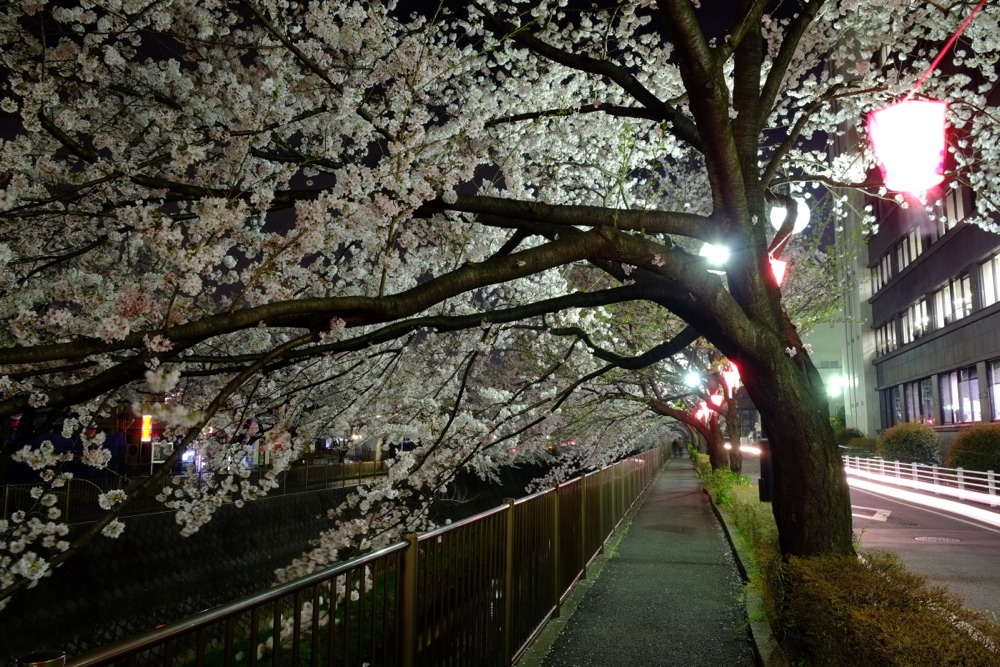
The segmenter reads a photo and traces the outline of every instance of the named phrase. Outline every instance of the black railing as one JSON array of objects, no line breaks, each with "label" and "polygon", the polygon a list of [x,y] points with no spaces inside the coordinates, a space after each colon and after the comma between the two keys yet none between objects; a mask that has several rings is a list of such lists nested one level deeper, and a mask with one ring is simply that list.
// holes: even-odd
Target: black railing
[{"label": "black railing", "polygon": [[544,491],[428,533],[406,535],[404,541],[275,588],[69,660],[65,664],[75,667],[90,665],[367,665],[371,667],[460,665],[509,666],[517,660],[549,618],[558,615],[561,604],[669,455],[667,447],[650,451]]}]

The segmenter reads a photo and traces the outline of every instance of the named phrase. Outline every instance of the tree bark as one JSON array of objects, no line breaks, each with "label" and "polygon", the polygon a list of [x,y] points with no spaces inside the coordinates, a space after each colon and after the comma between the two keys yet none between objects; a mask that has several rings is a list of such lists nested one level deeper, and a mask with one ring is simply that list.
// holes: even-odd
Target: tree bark
[{"label": "tree bark", "polygon": [[817,373],[809,360],[803,356],[795,367],[785,363],[776,363],[777,369],[751,368],[743,379],[748,392],[761,415],[763,428],[767,436],[773,474],[773,491],[772,506],[783,556],[844,555],[854,554],[850,498],[842,463],[829,421],[826,401]]}]

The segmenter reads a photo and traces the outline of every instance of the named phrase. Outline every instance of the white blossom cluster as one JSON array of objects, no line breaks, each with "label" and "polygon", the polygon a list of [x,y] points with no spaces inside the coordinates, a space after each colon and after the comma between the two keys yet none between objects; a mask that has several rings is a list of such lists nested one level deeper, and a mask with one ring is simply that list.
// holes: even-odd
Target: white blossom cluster
[{"label": "white blossom cluster", "polygon": [[[200,463],[165,484],[160,498],[176,511],[182,535],[198,531],[223,504],[251,502],[266,495],[316,438],[357,436],[374,445],[410,438],[421,446],[394,459],[387,476],[359,487],[309,553],[280,573],[286,579],[429,525],[430,504],[450,493],[457,469],[493,480],[500,466],[547,459],[550,443],[574,441],[542,486],[621,456],[653,428],[638,389],[650,376],[607,373],[593,347],[620,357],[635,357],[683,329],[674,313],[697,316],[706,336],[777,330],[756,305],[776,296],[762,291],[768,239],[765,194],[831,194],[832,220],[852,215],[874,230],[873,213],[842,194],[862,185],[876,163],[863,137],[865,113],[906,95],[964,16],[964,5],[865,0],[826,2],[795,45],[788,41],[795,18],[782,8],[748,24],[763,35],[765,60],[751,82],[772,93],[754,119],[745,114],[728,36],[713,24],[703,46],[719,64],[720,137],[760,134],[755,154],[739,155],[745,183],[771,179],[739,202],[698,145],[713,131],[691,121],[707,90],[683,78],[678,47],[657,2],[627,0],[577,13],[563,0],[487,0],[464,7],[411,8],[412,3],[180,0],[6,3],[0,9],[0,107],[16,126],[0,145],[0,417],[49,411],[59,414],[84,463],[102,469],[112,462],[99,421],[113,419],[110,406],[129,405],[157,419],[159,445],[189,444]],[[1000,9],[988,3],[957,45],[947,69],[932,74],[919,93],[950,101],[949,182],[966,184],[978,192],[972,221],[996,230],[1000,159],[995,99]],[[12,459],[40,473],[39,514],[0,527],[0,590],[48,572],[46,555],[62,547],[50,499],[68,455],[45,443],[15,446]],[[783,303],[805,327],[830,313],[830,296],[803,278],[836,268],[840,259],[798,239],[785,250],[796,266]],[[697,257],[702,244],[723,238],[751,258],[719,278]],[[802,347],[763,333],[751,351],[759,358]],[[268,456],[267,472],[256,475],[245,461],[252,450]],[[117,513],[130,499],[106,491],[101,506]],[[557,313],[528,309],[561,298]],[[582,297],[607,293],[606,302],[582,304]],[[115,519],[104,534],[118,536],[125,525]],[[727,286],[747,286],[743,302]]]}]

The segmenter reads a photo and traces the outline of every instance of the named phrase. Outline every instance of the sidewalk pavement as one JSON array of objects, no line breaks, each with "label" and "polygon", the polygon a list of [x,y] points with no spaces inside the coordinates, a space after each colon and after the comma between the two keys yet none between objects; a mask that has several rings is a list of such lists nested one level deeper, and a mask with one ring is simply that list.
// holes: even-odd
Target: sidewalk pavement
[{"label": "sidewalk pavement", "polygon": [[607,553],[588,573],[588,579],[580,580],[558,619],[553,619],[518,663],[518,667],[623,667],[642,666],[697,667],[750,667],[758,664],[741,595],[742,581],[729,543],[689,460],[676,458],[657,476],[620,540],[606,548]]}]

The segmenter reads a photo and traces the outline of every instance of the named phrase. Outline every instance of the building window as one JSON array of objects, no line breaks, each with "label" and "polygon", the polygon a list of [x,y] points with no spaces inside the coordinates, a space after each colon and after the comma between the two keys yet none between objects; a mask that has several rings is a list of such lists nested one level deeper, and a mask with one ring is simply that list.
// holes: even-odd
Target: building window
[{"label": "building window", "polygon": [[901,386],[895,386],[884,390],[880,391],[880,398],[882,417],[882,424],[883,428],[888,428],[903,421],[903,399],[901,390]]},{"label": "building window", "polygon": [[942,410],[942,423],[947,424],[976,422],[981,421],[981,414],[977,373],[975,365],[939,375]]},{"label": "building window", "polygon": [[982,307],[990,306],[1000,300],[1000,252],[981,264],[982,290]]},{"label": "building window", "polygon": [[928,315],[927,303],[925,299],[921,300],[911,305],[903,314],[901,319],[903,344],[907,344],[919,338],[929,331],[930,327],[930,321]]},{"label": "building window", "polygon": [[989,363],[989,385],[992,409],[992,420],[996,421],[1000,419],[1000,361],[994,360]]},{"label": "building window", "polygon": [[895,328],[895,323],[891,321],[876,329],[876,355],[880,356],[897,349],[897,344]]},{"label": "building window", "polygon": [[873,287],[873,293],[878,291],[887,284],[891,277],[891,253],[883,256],[875,266],[871,267]]},{"label": "building window", "polygon": [[914,229],[909,232],[897,246],[897,267],[901,271],[918,257],[923,252],[923,241],[919,229]]},{"label": "building window", "polygon": [[971,209],[971,192],[969,188],[962,186],[957,188],[948,188],[941,198],[936,202],[937,228],[939,236],[943,236],[948,231],[956,227],[966,216]]},{"label": "building window", "polygon": [[938,329],[950,323],[967,316],[972,312],[971,280],[968,273],[949,281],[943,288],[936,292],[934,297],[935,309],[935,319]]},{"label": "building window", "polygon": [[907,422],[915,422],[934,423],[934,414],[931,378],[928,377],[915,382],[905,383],[903,389],[906,417]]}]

